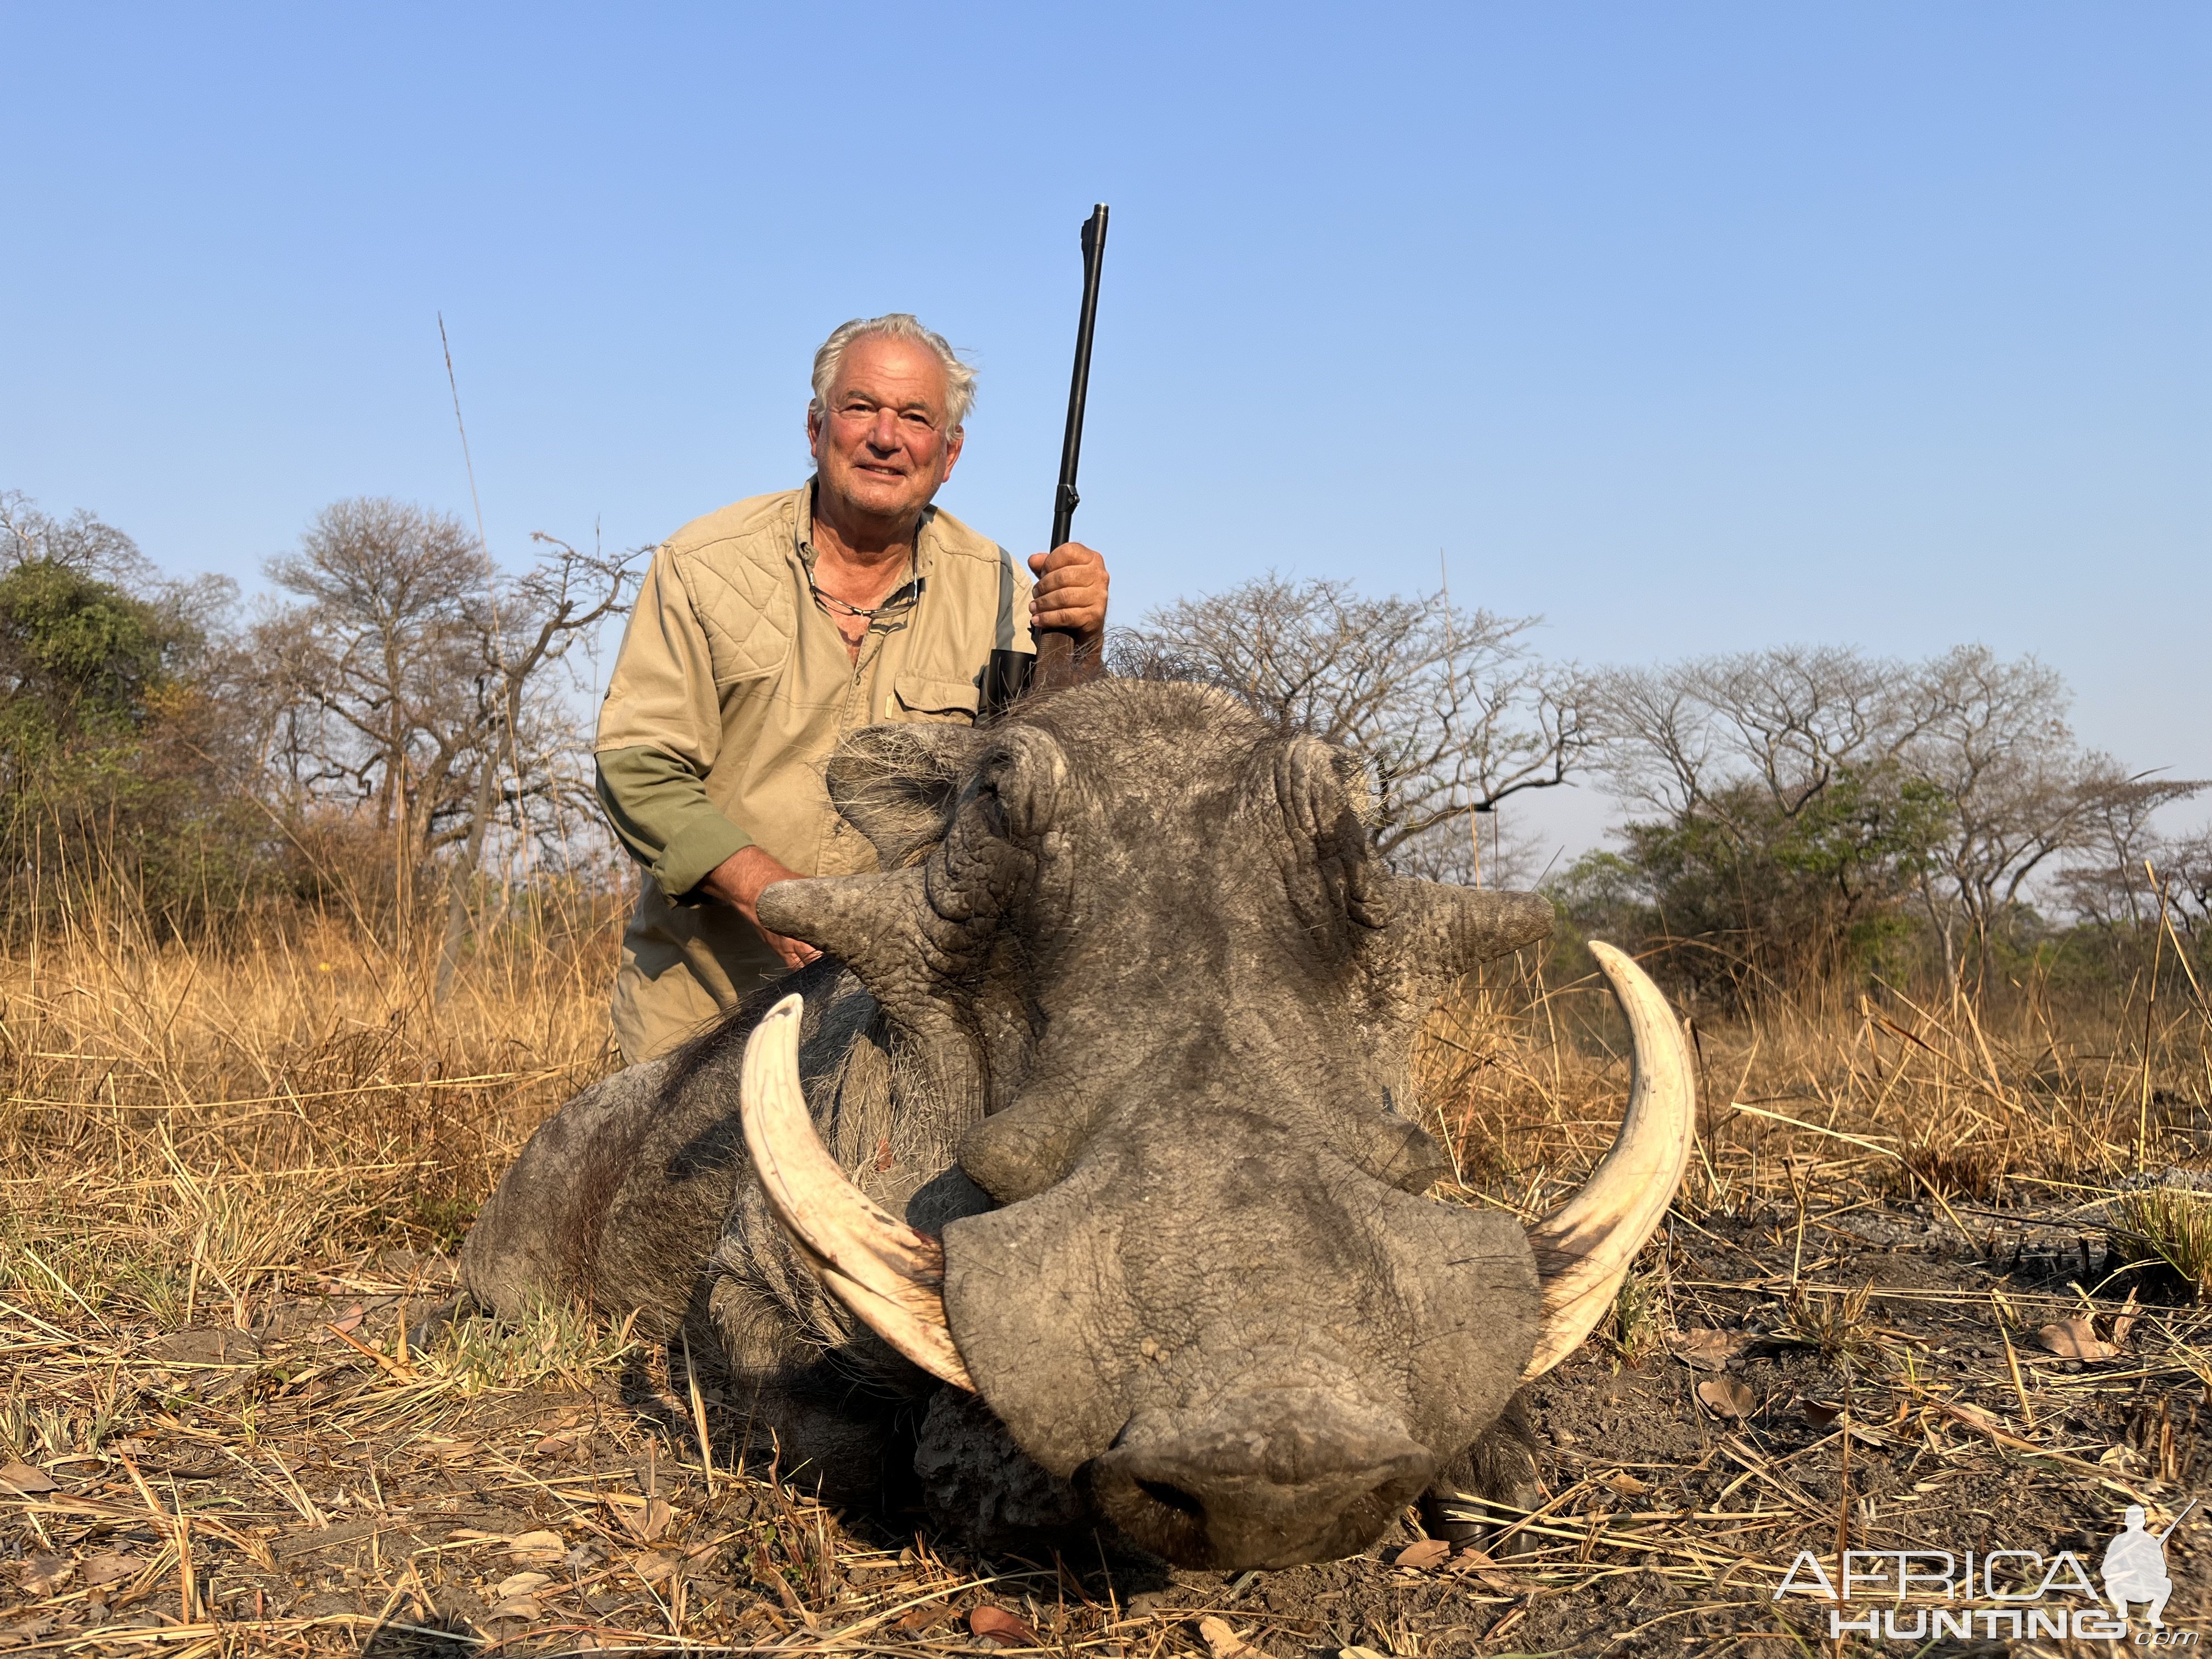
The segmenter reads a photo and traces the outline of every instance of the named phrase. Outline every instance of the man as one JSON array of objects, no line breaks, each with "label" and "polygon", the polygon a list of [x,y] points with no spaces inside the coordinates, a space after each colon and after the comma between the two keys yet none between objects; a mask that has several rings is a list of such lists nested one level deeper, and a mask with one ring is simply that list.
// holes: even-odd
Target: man
[{"label": "man", "polygon": [[2145,1510],[2132,1504],[2124,1510],[2123,1531],[2109,1543],[2100,1567],[2106,1593],[2120,1619],[2127,1620],[2130,1601],[2148,1602],[2147,1622],[2154,1629],[2162,1628],[2161,1613],[2172,1590],[2164,1560],[2164,1534],[2150,1534],[2145,1528]]},{"label": "man", "polygon": [[668,1051],[758,986],[815,952],[762,927],[756,906],[765,886],[797,875],[854,873],[874,868],[873,850],[830,806],[822,768],[839,740],[857,727],[882,721],[974,721],[984,669],[994,647],[1034,652],[1031,625],[1074,633],[1079,651],[1097,649],[1103,635],[1109,577],[1100,555],[1074,542],[1030,558],[1034,584],[1001,550],[931,503],[960,457],[975,377],[942,337],[903,313],[846,323],[817,353],[806,427],[816,475],[799,489],[744,501],[687,525],[655,551],[611,674],[596,741],[599,796],[621,840],[649,872],[623,943],[611,1014],[618,1042],[632,1064]]}]

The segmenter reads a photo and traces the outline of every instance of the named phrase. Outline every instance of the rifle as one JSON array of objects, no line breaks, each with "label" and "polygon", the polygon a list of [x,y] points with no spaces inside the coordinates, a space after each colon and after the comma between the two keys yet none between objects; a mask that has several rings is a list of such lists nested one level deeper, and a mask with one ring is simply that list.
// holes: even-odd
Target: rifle
[{"label": "rifle", "polygon": [[[1080,229],[1085,277],[1072,380],[1048,550],[1066,543],[1079,497],[1077,481],[1098,292],[1109,216],[1108,205],[1099,203]],[[994,650],[987,667],[983,693],[984,713],[996,712],[1029,690],[1033,673],[1039,690],[1058,690],[1097,676],[1099,665],[1094,654],[1079,659],[1073,636],[1061,629],[1039,629],[1036,635],[1035,657],[1006,650]]]},{"label": "rifle", "polygon": [[2197,1506],[2199,1500],[2193,1498],[2163,1532],[2155,1535],[2161,1547],[2179,1527],[2182,1520]]}]

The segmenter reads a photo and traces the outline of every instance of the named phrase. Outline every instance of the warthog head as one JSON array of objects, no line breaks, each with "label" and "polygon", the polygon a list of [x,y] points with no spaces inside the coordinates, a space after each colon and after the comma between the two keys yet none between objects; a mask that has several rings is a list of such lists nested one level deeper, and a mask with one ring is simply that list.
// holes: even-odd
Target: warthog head
[{"label": "warthog head", "polygon": [[1678,1028],[1643,975],[1615,954],[1603,957],[1634,1028],[1639,1070],[1620,1143],[1576,1201],[1532,1233],[1508,1217],[1422,1197],[1448,1164],[1435,1142],[1400,1111],[1413,1030],[1443,989],[1477,963],[1546,936],[1552,915],[1544,899],[1397,878],[1370,854],[1359,767],[1312,738],[1280,736],[1227,696],[1186,686],[1109,681],[1044,701],[990,729],[878,727],[831,768],[832,794],[882,854],[884,874],[784,882],[763,895],[763,921],[844,959],[977,1120],[958,1148],[959,1165],[998,1205],[928,1237],[884,1213],[850,1184],[814,1136],[795,1066],[799,1000],[791,997],[757,1029],[744,1058],[743,1114],[753,1162],[775,1212],[848,1307],[910,1359],[981,1398],[1030,1458],[1072,1484],[1134,1540],[1188,1565],[1279,1565],[1356,1552],[1495,1422],[1516,1389],[1586,1335],[1675,1190],[1687,1146],[1690,1086]]}]

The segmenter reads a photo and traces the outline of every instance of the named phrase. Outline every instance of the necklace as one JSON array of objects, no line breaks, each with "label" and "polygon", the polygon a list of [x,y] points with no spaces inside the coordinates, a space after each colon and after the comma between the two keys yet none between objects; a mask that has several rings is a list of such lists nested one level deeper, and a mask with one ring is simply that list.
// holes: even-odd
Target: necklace
[{"label": "necklace", "polygon": [[[821,590],[814,579],[813,561],[810,558],[804,562],[811,594],[818,605],[832,615],[862,619],[872,624],[881,617],[899,614],[917,604],[922,586],[918,572],[910,574],[908,580],[874,607],[860,607]],[[914,556],[909,554],[909,570],[913,571]]]}]

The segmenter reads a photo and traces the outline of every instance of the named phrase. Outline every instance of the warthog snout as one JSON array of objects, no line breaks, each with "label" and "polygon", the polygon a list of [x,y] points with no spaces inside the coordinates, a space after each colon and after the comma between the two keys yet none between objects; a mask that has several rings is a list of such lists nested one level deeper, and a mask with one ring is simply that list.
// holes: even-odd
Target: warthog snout
[{"label": "warthog snout", "polygon": [[1086,1464],[1076,1477],[1097,1506],[1133,1540],[1180,1563],[1226,1569],[1283,1566],[1354,1553],[1382,1529],[1396,1510],[1416,1498],[1432,1477],[1436,1461],[1398,1425],[1326,1393],[1275,1388],[1219,1395],[1199,1413],[1147,1411],[1133,1419],[1108,1451]]}]

